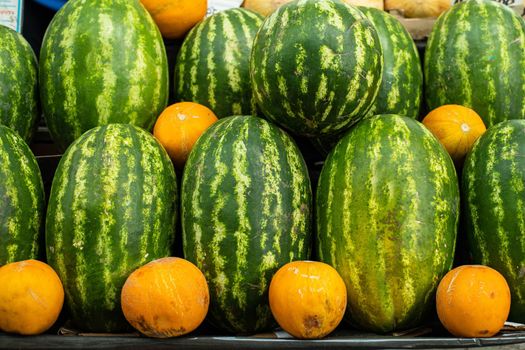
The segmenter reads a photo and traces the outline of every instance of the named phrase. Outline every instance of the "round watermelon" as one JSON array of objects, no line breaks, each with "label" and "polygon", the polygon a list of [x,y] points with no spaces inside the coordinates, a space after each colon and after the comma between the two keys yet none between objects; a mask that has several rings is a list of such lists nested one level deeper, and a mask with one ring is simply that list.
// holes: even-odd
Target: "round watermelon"
[{"label": "round watermelon", "polygon": [[39,258],[39,239],[45,211],[45,196],[41,174],[36,160],[30,149],[21,137],[13,130],[5,126],[0,126],[0,178],[0,226],[0,266],[9,263],[18,261]]},{"label": "round watermelon", "polygon": [[335,267],[346,283],[348,294],[347,317],[354,326],[372,332],[384,333],[417,326],[432,308],[436,289],[440,280],[451,267],[453,262],[459,213],[459,193],[457,175],[451,158],[435,137],[420,123],[410,118],[393,115],[379,115],[364,120],[349,131],[330,153],[322,169],[317,190],[316,207],[318,252],[320,260]]},{"label": "round watermelon", "polygon": [[138,0],[71,0],[66,3],[54,17],[48,28],[44,37],[40,54],[40,89],[43,112],[53,140],[63,150],[86,131],[94,127],[111,123],[128,123],[150,130],[166,106],[168,98],[168,68],[165,48],[160,32],[151,17]]},{"label": "round watermelon", "polygon": [[279,128],[260,118],[248,116],[236,116],[221,119],[210,127],[199,139],[192,150],[184,170],[181,194],[181,209],[184,256],[199,267],[206,277],[210,290],[210,321],[219,328],[234,333],[252,333],[270,330],[274,322],[268,303],[268,289],[273,274],[283,265],[291,261],[307,259],[311,248],[312,199],[310,181],[305,163],[299,150],[291,138]]},{"label": "round watermelon", "polygon": [[253,41],[262,21],[262,16],[245,9],[235,8],[219,12],[214,14],[198,24],[189,32],[180,49],[175,66],[174,81],[175,98],[180,101],[187,101],[199,103],[209,107],[220,118],[236,115],[245,115],[256,114],[256,105],[250,84],[249,67],[249,59]]},{"label": "round watermelon", "polygon": [[118,332],[130,329],[120,308],[120,291],[129,274],[147,262],[170,255],[175,232],[177,191],[175,171],[167,153],[151,134],[137,127],[127,124],[112,124],[92,129],[80,137],[67,149],[60,162],[53,180],[46,220],[46,244],[48,261],[58,274],[64,286],[67,305],[76,326],[82,331],[101,332]]},{"label": "round watermelon", "polygon": [[38,64],[34,53],[31,47],[22,35],[7,27],[0,25],[0,124],[8,126],[17,132],[25,141],[29,143],[35,130],[39,116],[38,75]]},{"label": "round watermelon", "polygon": [[381,43],[376,30],[371,22],[356,7],[352,7],[339,0],[302,0],[290,2],[282,6],[265,20],[255,39],[251,56],[250,67],[252,85],[258,105],[267,118],[294,133],[309,137],[315,137],[340,133],[363,118],[371,107],[378,93],[381,82],[383,67]]}]

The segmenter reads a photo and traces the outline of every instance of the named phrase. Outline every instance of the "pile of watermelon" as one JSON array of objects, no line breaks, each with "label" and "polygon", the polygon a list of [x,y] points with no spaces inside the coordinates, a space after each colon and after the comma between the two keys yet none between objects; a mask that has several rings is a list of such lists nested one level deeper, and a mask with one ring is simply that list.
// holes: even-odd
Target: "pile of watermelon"
[{"label": "pile of watermelon", "polygon": [[[81,331],[121,333],[130,329],[120,309],[120,291],[129,274],[147,262],[174,254],[180,233],[184,257],[202,269],[210,289],[209,323],[227,332],[242,334],[269,331],[276,325],[268,306],[268,289],[273,274],[288,261],[315,259],[332,265],[342,276],[348,291],[347,321],[356,328],[383,333],[419,326],[431,318],[437,285],[453,265],[460,218],[462,223],[459,234],[467,236],[471,262],[492,266],[506,277],[512,292],[511,321],[525,322],[525,120],[525,96],[525,21],[503,5],[487,0],[471,0],[455,5],[438,19],[429,39],[423,66],[413,39],[396,18],[378,9],[353,7],[339,0],[298,0],[287,3],[267,18],[241,8],[219,12],[198,23],[185,37],[175,62],[168,62],[164,40],[149,13],[135,0],[71,0],[54,16],[42,44],[39,62],[22,36],[0,26],[0,132],[0,264],[40,257],[56,270],[64,286],[70,318]],[[192,101],[208,106],[220,119],[198,139],[179,178],[166,151],[150,133],[154,123],[169,101],[170,83],[176,101]],[[457,166],[435,136],[420,121],[425,112],[449,103],[474,108],[489,129],[468,155],[463,168]],[[54,143],[64,152],[46,201],[40,171],[29,146],[41,109]],[[305,140],[328,153],[319,176],[315,176],[315,165],[305,161],[305,152],[313,152]],[[168,76],[168,64],[174,64],[174,77]]]}]

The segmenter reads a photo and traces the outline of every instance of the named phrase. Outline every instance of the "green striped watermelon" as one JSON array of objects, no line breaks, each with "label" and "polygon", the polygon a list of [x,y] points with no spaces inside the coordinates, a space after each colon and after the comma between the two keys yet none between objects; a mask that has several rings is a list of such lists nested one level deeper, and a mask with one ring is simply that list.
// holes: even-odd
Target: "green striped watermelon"
[{"label": "green striped watermelon", "polygon": [[457,4],[438,19],[429,38],[425,56],[425,91],[427,103],[431,110],[446,104],[457,104],[472,108],[481,116],[487,128],[507,119],[525,119],[525,21],[508,7],[494,1],[486,0],[472,0]]},{"label": "green striped watermelon", "polygon": [[336,134],[356,123],[367,114],[377,96],[382,76],[382,50],[378,35],[372,24],[357,8],[349,6],[340,0],[299,0],[285,4],[265,20],[254,41],[251,59],[251,80],[257,102],[266,117],[296,134],[311,137]]},{"label": "green striped watermelon", "polygon": [[413,39],[405,28],[396,18],[384,11],[369,7],[358,7],[374,25],[378,33],[383,51],[383,73],[382,80],[378,95],[373,106],[369,111],[369,115],[384,114],[397,114],[415,119],[419,119],[419,112],[422,93],[423,75],[419,55]]},{"label": "green striped watermelon", "polygon": [[137,0],[72,0],[67,2],[54,17],[45,34],[40,55],[40,87],[43,112],[52,137],[57,145],[63,149],[86,131],[96,126],[112,123],[128,123],[148,129],[152,128],[156,119],[166,106],[168,97],[168,71],[166,54],[161,35],[151,17]]},{"label": "green striped watermelon", "polygon": [[33,154],[23,139],[10,128],[0,125],[0,242],[0,266],[12,262],[37,258],[39,251],[39,238],[45,210],[45,197],[42,179],[38,165]]},{"label": "green striped watermelon", "polygon": [[509,321],[525,322],[525,163],[522,157],[525,153],[525,120],[512,120],[500,123],[490,128],[477,142],[467,157],[463,169],[462,190],[466,232],[471,254],[475,262],[492,267],[502,273],[510,286],[512,298]]},{"label": "green striped watermelon", "polygon": [[429,131],[420,123],[410,118],[393,115],[380,115],[366,119],[350,130],[331,152],[323,166],[317,191],[316,211],[317,217],[318,252],[321,260],[335,267],[346,282],[348,294],[348,317],[352,324],[360,328],[380,333],[409,328],[417,325],[431,308],[436,289],[441,278],[452,267],[459,214],[459,193],[457,177],[453,163],[446,151]]},{"label": "green striped watermelon", "polygon": [[26,142],[30,141],[34,132],[39,115],[38,104],[38,64],[34,53],[31,47],[21,34],[7,27],[0,25],[0,124],[5,125],[15,130]]},{"label": "green striped watermelon", "polygon": [[220,118],[227,117],[233,115],[256,114],[256,106],[250,83],[249,70],[249,59],[253,41],[262,21],[262,16],[245,9],[236,8],[219,12],[209,17],[195,26],[189,33],[185,39],[178,55],[175,67],[174,80],[175,96],[177,100],[196,102],[207,106]]},{"label": "green striped watermelon", "polygon": [[209,128],[199,139],[192,150],[184,170],[181,194],[181,212],[184,256],[202,269],[210,288],[210,316],[212,323],[225,330],[235,333],[249,333],[266,330],[272,325],[273,320],[268,304],[268,289],[272,277],[279,267],[291,261],[306,259],[310,252],[312,201],[310,182],[305,163],[296,145],[286,133],[264,120],[256,117],[238,116],[222,119]]},{"label": "green striped watermelon", "polygon": [[169,256],[175,230],[177,189],[174,168],[166,152],[150,134],[140,128],[127,124],[112,124],[92,129],[84,134],[71,145],[62,158],[53,180],[46,221],[46,241],[48,262],[59,274],[66,293],[66,302],[76,325],[83,331],[110,332],[122,331],[129,327],[120,309],[120,291],[128,275],[137,268],[150,261],[159,258]]}]

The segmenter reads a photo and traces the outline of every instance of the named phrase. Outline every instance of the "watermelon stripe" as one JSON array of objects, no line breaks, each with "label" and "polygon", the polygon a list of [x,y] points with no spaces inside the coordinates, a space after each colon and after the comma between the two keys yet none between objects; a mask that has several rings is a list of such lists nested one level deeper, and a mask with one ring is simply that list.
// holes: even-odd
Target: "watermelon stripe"
[{"label": "watermelon stripe", "polygon": [[211,301],[210,313],[211,321],[219,327],[232,332],[252,332],[268,328],[272,319],[267,303],[267,289],[273,272],[286,261],[292,258],[305,258],[309,250],[310,211],[309,202],[310,187],[305,164],[293,141],[278,129],[261,119],[253,117],[229,117],[221,120],[205,132],[194,147],[184,171],[181,203],[182,207],[184,250],[185,257],[202,269],[210,285]]},{"label": "watermelon stripe", "polygon": [[[416,325],[431,304],[430,296],[434,293],[440,278],[450,269],[453,258],[459,199],[455,172],[450,158],[432,135],[420,124],[408,118],[389,115],[381,115],[364,120],[348,133],[329,155],[321,174],[317,195],[317,225],[320,259],[334,266],[346,282],[348,291],[348,316],[356,326],[377,332],[386,332]],[[403,179],[402,185],[398,179]]]},{"label": "watermelon stripe", "polygon": [[[168,77],[166,56],[162,39],[155,24],[147,12],[138,2],[101,0],[91,1],[82,0],[66,4],[55,16],[44,38],[41,54],[41,68],[40,77],[42,102],[46,119],[53,139],[63,149],[84,132],[98,125],[119,122],[131,123],[150,130],[155,120],[167,104]],[[89,79],[84,78],[89,71]]]},{"label": "watermelon stripe", "polygon": [[39,250],[39,236],[44,210],[44,193],[42,180],[37,163],[27,144],[12,130],[4,126],[0,126],[0,160],[2,164],[0,171],[0,176],[3,180],[0,186],[0,266],[9,263],[22,260],[38,258]]},{"label": "watermelon stripe", "polygon": [[[49,263],[55,268],[62,280],[73,319],[81,329],[99,331],[120,331],[128,327],[120,311],[120,290],[129,273],[146,262],[169,255],[175,224],[176,179],[172,164],[164,150],[151,135],[131,125],[113,124],[108,126],[92,129],[70,147],[59,164],[52,188],[46,225],[46,240]],[[100,174],[96,178],[91,174]]]},{"label": "watermelon stripe", "polygon": [[425,59],[426,100],[431,110],[445,104],[460,104],[474,109],[483,119],[487,126],[492,126],[503,120],[525,118],[525,74],[522,68],[525,64],[525,22],[508,7],[493,1],[475,0],[458,4],[439,18],[429,39]]}]

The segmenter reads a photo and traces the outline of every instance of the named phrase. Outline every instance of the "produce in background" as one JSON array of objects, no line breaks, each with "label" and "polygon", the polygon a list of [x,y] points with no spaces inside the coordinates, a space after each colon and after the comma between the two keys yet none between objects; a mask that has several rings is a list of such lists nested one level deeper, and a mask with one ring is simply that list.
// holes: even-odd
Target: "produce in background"
[{"label": "produce in background", "polygon": [[120,294],[122,286],[131,272],[150,261],[169,256],[174,237],[177,212],[177,184],[174,169],[167,153],[150,133],[129,124],[111,124],[92,129],[72,144],[62,157],[53,180],[47,213],[46,230],[47,260],[60,276],[66,292],[66,304],[71,312],[72,319],[79,330],[95,332],[121,332],[130,328],[121,311]]},{"label": "produce in background", "polygon": [[458,337],[492,337],[500,331],[508,317],[511,303],[511,299],[509,287],[504,277],[497,271],[489,267],[478,265],[465,265],[456,268],[446,274],[439,284],[436,295],[437,314],[442,324],[449,332]]},{"label": "produce in background", "polygon": [[410,328],[418,325],[432,308],[434,295],[440,279],[452,267],[459,213],[459,192],[456,172],[450,157],[432,134],[420,123],[410,118],[392,115],[380,115],[366,119],[350,130],[331,152],[324,164],[317,189],[316,208],[318,253],[321,261],[328,263],[336,269],[345,281],[348,293],[347,317],[353,326],[369,331],[383,333]]},{"label": "produce in background", "polygon": [[210,286],[210,321],[219,328],[234,333],[252,333],[271,329],[273,320],[268,303],[268,289],[272,277],[279,267],[293,260],[303,260],[308,258],[311,247],[312,196],[308,172],[300,151],[290,137],[280,129],[261,118],[249,116],[235,116],[220,120],[204,132],[192,150],[184,170],[181,194],[181,210],[184,256],[202,270]]},{"label": "produce in background", "polygon": [[315,137],[340,133],[364,117],[374,102],[380,86],[382,74],[382,52],[379,37],[373,25],[357,8],[349,6],[339,0],[307,0],[291,2],[282,6],[265,20],[254,42],[250,64],[252,85],[258,105],[267,118],[294,133],[302,136]]},{"label": "produce in background", "polygon": [[0,238],[0,265],[17,261],[37,258],[39,254],[40,232],[42,227],[45,210],[45,194],[40,170],[34,155],[21,137],[13,130],[5,126],[0,125]]},{"label": "produce in background", "polygon": [[512,120],[503,122],[490,128],[477,142],[467,157],[463,169],[462,192],[465,220],[465,229],[474,263],[490,266],[502,274],[510,286],[512,300],[509,321],[525,323],[525,285],[523,281],[523,271],[525,271],[525,223],[525,210],[523,210],[525,198],[525,162],[523,156],[525,152],[525,120]]},{"label": "produce in background", "polygon": [[0,123],[14,129],[28,144],[31,140],[39,118],[38,73],[38,65],[35,54],[29,44],[22,35],[11,29],[0,24]]},{"label": "produce in background", "polygon": [[431,110],[446,104],[457,104],[474,109],[480,116],[488,128],[504,120],[525,118],[525,61],[525,22],[508,7],[491,0],[471,0],[455,5],[438,19],[428,40],[425,57],[425,89],[427,104]]},{"label": "produce in background", "polygon": [[96,126],[114,123],[129,123],[150,130],[153,126],[156,119],[166,106],[168,97],[168,71],[166,54],[161,35],[151,17],[137,0],[70,0],[55,15],[45,34],[40,55],[40,88],[42,105],[45,119],[55,144],[63,150],[86,131]]},{"label": "produce in background", "polygon": [[472,109],[457,105],[446,105],[437,108],[429,113],[422,121],[425,126],[433,133],[447,150],[457,165],[462,165],[466,155],[472,148],[475,142],[486,130],[486,128],[480,116]]},{"label": "produce in background", "polygon": [[48,265],[42,262],[34,260],[26,260],[8,264],[0,267],[0,311],[0,331],[25,335],[36,335],[45,332],[56,322],[62,308],[64,299],[64,292],[62,284],[55,271]]},{"label": "produce in background", "polygon": [[212,124],[218,120],[214,113],[205,106],[191,102],[182,102],[170,106],[164,110],[157,120],[155,124],[153,133],[169,154],[176,167],[182,169],[193,146],[202,133]]},{"label": "produce in background", "polygon": [[[266,17],[267,16],[273,13],[276,9],[284,4],[291,2],[293,0],[245,0],[242,6],[247,9],[251,10],[260,14]],[[342,0],[350,5],[358,6],[363,6],[374,7],[383,10],[383,0]]]},{"label": "produce in background", "polygon": [[135,270],[127,279],[122,289],[121,298],[122,311],[130,324],[143,334],[149,337],[161,338],[176,337],[192,332],[202,323],[206,316],[209,304],[209,293],[206,279],[200,270],[194,265],[186,260],[172,257],[167,257],[149,263]]},{"label": "produce in background", "polygon": [[285,265],[276,272],[271,281],[269,292],[269,301],[272,314],[282,328],[296,338],[305,339],[316,339],[325,337],[337,327],[343,318],[345,312],[347,301],[346,286],[341,277],[333,267],[324,263],[311,261],[295,261]]},{"label": "produce in background", "polygon": [[415,119],[419,118],[420,103],[422,98],[423,76],[419,55],[413,39],[401,23],[394,17],[383,11],[372,8],[361,7],[359,8],[374,25],[378,33],[383,51],[383,76],[377,97],[369,113],[371,116],[379,114],[397,114]]},{"label": "produce in background", "polygon": [[179,52],[175,67],[174,80],[175,98],[179,101],[189,101],[201,104],[211,109],[219,119],[233,115],[256,114],[256,105],[250,84],[249,69],[249,58],[253,41],[262,22],[261,16],[245,9],[235,8],[219,12],[207,18],[192,29],[185,39]]},{"label": "produce in background", "polygon": [[203,19],[207,12],[208,0],[140,0],[142,4],[148,11],[153,18],[159,29],[163,37],[170,39],[180,39],[196,24]]},{"label": "produce in background", "polygon": [[404,17],[411,18],[415,18],[438,17],[442,13],[449,9],[452,5],[452,0],[384,0],[384,8],[388,11],[395,10],[400,12]]}]

